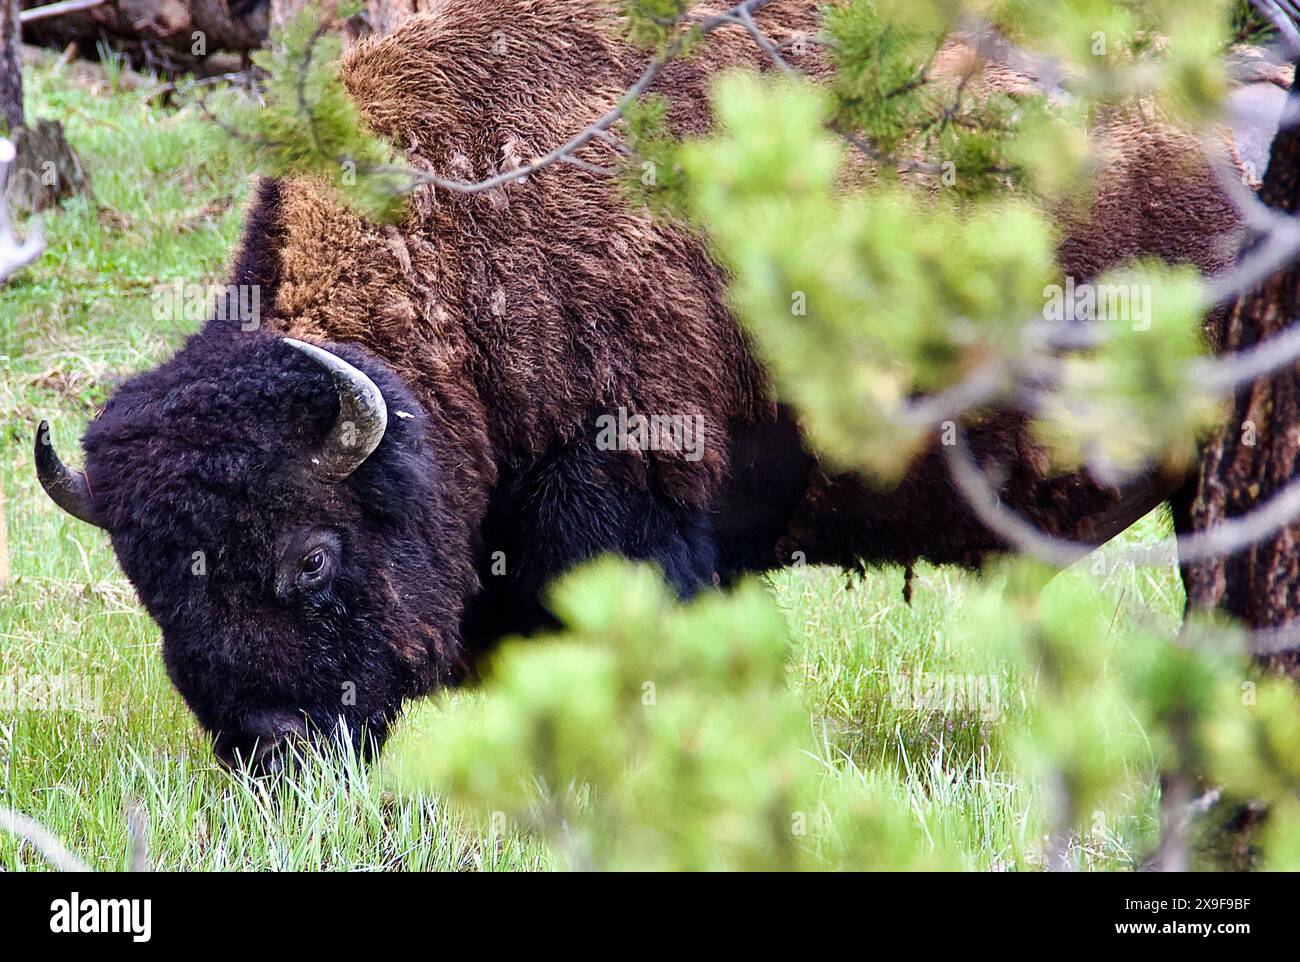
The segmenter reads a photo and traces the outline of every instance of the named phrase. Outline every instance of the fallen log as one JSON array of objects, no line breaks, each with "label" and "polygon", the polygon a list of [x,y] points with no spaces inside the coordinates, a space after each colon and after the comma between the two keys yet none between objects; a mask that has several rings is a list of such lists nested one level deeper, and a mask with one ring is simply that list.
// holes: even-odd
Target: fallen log
[{"label": "fallen log", "polygon": [[[168,73],[191,69],[219,50],[244,55],[264,45],[271,34],[307,6],[313,0],[56,0],[19,0],[24,40],[35,45],[63,49],[72,44],[87,54],[102,40],[127,53],[135,67]],[[318,7],[347,45],[373,34],[387,34],[409,16],[431,9],[433,0],[365,0],[363,12],[351,17],[338,16],[339,0],[317,0]]]},{"label": "fallen log", "polygon": [[91,52],[102,40],[127,53],[136,65],[162,71],[191,68],[219,50],[245,54],[264,45],[268,35],[270,0],[66,0],[51,4],[44,0],[19,0],[24,41],[42,46],[63,48],[75,42],[82,51]]}]

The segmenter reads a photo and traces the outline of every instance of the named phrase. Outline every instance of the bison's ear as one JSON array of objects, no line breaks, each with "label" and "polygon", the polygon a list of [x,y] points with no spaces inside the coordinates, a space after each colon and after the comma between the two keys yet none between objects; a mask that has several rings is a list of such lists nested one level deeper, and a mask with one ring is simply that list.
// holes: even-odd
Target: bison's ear
[{"label": "bison's ear", "polygon": [[48,422],[40,421],[35,442],[35,462],[38,478],[44,490],[57,505],[76,518],[96,526],[104,527],[96,518],[88,483],[83,473],[71,471],[60,459],[54,449],[50,439]]},{"label": "bison's ear", "polygon": [[330,352],[311,344],[290,338],[283,338],[284,343],[308,356],[330,374],[337,392],[340,406],[338,418],[311,459],[314,471],[323,481],[337,483],[349,477],[373,452],[384,436],[387,425],[387,407],[380,389],[365,373]]}]

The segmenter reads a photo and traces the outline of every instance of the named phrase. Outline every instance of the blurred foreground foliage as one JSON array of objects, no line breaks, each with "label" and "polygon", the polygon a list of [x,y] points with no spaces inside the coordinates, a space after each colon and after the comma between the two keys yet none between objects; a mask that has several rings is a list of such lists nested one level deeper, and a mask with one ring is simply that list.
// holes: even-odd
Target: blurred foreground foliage
[{"label": "blurred foreground foliage", "polygon": [[489,820],[497,813],[546,835],[573,868],[663,870],[743,869],[781,870],[872,865],[897,869],[959,867],[960,855],[925,846],[898,794],[843,771],[829,777],[817,760],[807,715],[787,683],[788,637],[785,620],[764,586],[753,580],[730,594],[712,593],[682,607],[654,569],[608,558],[556,583],[551,602],[565,629],[552,637],[519,641],[498,653],[479,700],[449,699],[438,721],[389,768],[400,785],[446,791],[469,812]]},{"label": "blurred foreground foliage", "polygon": [[[605,558],[555,584],[551,604],[563,627],[552,635],[509,643],[495,657],[476,698],[448,694],[419,732],[408,732],[389,760],[388,775],[402,792],[445,792],[464,815],[501,834],[518,827],[545,836],[565,865],[575,869],[701,870],[952,869],[972,867],[975,854],[926,831],[910,788],[888,769],[865,770],[819,745],[817,725],[789,684],[789,642],[784,615],[758,580],[681,605],[653,568]],[[1300,777],[1297,692],[1286,680],[1256,677],[1241,658],[1175,646],[1154,630],[1115,632],[1107,623],[1114,617],[1092,579],[1073,576],[1044,589],[1049,572],[1017,561],[989,574],[986,585],[966,602],[955,641],[1034,681],[1022,693],[995,679],[980,704],[966,691],[894,681],[919,710],[989,713],[999,740],[990,746],[1006,768],[1041,785],[1041,846],[1105,830],[1105,811],[1114,811],[1144,772],[1195,768],[1231,796],[1290,805]],[[1300,867],[1300,834],[1282,814],[1270,830],[1265,865]],[[1007,717],[1010,697],[1026,699],[1029,711],[1016,722]]]},{"label": "blurred foreground foliage", "polygon": [[[404,189],[410,182],[401,171],[401,152],[370,132],[339,79],[340,38],[329,32],[317,6],[311,4],[299,10],[273,37],[270,46],[253,54],[253,62],[265,72],[267,83],[258,101],[248,101],[231,111],[234,135],[254,147],[260,173],[267,176],[311,175],[332,186],[339,200],[351,209],[374,220],[395,221],[404,209]],[[344,18],[355,4],[342,4],[339,15]]]},{"label": "blurred foreground foliage", "polygon": [[[1057,57],[1060,74],[1070,79],[1070,97],[1049,96],[1048,91],[982,92],[979,60],[953,77],[936,76],[932,61],[951,30],[970,23],[971,6],[934,0],[905,4],[860,0],[834,7],[825,22],[836,78],[828,85],[742,74],[725,78],[715,86],[716,133],[667,149],[662,136],[646,135],[656,165],[668,167],[666,198],[657,185],[637,191],[696,221],[735,272],[732,294],[783,395],[800,409],[819,453],[840,468],[864,472],[886,486],[896,481],[929,435],[931,425],[906,417],[908,399],[951,389],[982,375],[993,383],[987,396],[1030,400],[1036,426],[1058,468],[1076,468],[1085,461],[1119,474],[1159,461],[1186,463],[1196,438],[1219,409],[1190,372],[1202,353],[1200,284],[1193,269],[1135,262],[1096,278],[1065,278],[1054,260],[1062,212],[1088,209],[1092,174],[1108,160],[1087,134],[1102,119],[1133,114],[1203,132],[1217,120],[1225,83],[1221,61],[1230,23],[1222,4],[985,4],[987,17],[1037,54]],[[1049,326],[1094,319],[1093,342],[1062,357]],[[880,159],[867,176],[860,173],[863,142]],[[1028,373],[1037,386],[1028,398],[1013,389]]]}]

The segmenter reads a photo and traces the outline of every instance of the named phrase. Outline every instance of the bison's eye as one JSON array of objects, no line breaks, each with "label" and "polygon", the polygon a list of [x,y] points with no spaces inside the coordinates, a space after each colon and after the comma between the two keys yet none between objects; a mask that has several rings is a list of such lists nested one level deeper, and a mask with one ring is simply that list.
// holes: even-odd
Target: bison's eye
[{"label": "bison's eye", "polygon": [[336,531],[324,527],[314,526],[289,529],[278,536],[276,548],[278,555],[274,576],[273,589],[277,597],[286,602],[295,597],[319,595],[334,578],[343,558],[341,537]]},{"label": "bison's eye", "polygon": [[328,559],[326,551],[322,548],[316,548],[309,552],[300,560],[299,583],[305,586],[309,586],[322,580],[327,568]]}]

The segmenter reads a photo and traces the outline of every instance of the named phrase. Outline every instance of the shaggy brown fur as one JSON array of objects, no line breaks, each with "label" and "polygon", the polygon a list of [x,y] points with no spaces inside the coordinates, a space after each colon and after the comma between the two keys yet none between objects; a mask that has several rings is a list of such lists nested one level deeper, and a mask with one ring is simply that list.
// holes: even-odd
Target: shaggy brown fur
[{"label": "shaggy brown fur", "polygon": [[[279,186],[264,251],[277,262],[273,326],[297,337],[359,343],[392,365],[419,393],[439,423],[435,442],[466,529],[447,536],[468,546],[500,468],[534,461],[554,442],[572,439],[595,412],[625,407],[630,413],[704,415],[706,452],[697,463],[672,452],[649,452],[646,457],[668,494],[698,507],[709,504],[727,468],[727,425],[773,416],[765,379],[724,304],[724,282],[699,239],[623,202],[610,180],[558,164],[523,184],[467,197],[428,188],[417,191],[401,227],[374,226],[346,212],[317,182],[295,179]],[[644,67],[644,55],[618,39],[611,9],[601,4],[547,0],[447,0],[435,14],[411,19],[389,38],[361,44],[344,61],[342,80],[374,128],[398,143],[417,166],[465,180],[483,179],[545,152],[604,114]],[[672,123],[682,132],[704,129],[708,76],[728,63],[762,66],[762,57],[737,28],[718,32],[702,56],[666,69],[658,86],[673,92]],[[761,18],[775,32],[813,24],[811,5],[785,3]],[[610,162],[598,145],[584,154],[593,163]]]},{"label": "shaggy brown fur", "polygon": [[[715,503],[727,474],[729,438],[741,425],[771,421],[776,410],[764,376],[725,305],[724,279],[697,238],[623,202],[606,179],[560,164],[512,188],[468,196],[422,188],[401,227],[377,227],[345,212],[318,183],[298,179],[268,190],[263,236],[248,232],[276,260],[274,326],[296,336],[361,344],[390,363],[421,394],[440,425],[436,441],[465,529],[447,537],[469,547],[499,471],[533,462],[552,444],[575,437],[593,411],[625,407],[632,413],[702,414],[708,427],[706,456],[694,464],[668,452],[648,452],[645,463],[670,495],[694,506]],[[645,56],[619,40],[609,9],[583,0],[446,0],[383,39],[363,43],[346,57],[343,81],[374,128],[397,142],[418,166],[465,180],[480,180],[543,153],[602,115],[642,71]],[[1154,254],[1212,271],[1226,266],[1240,224],[1188,138],[1153,123],[1118,117],[1098,131],[1110,149],[1091,216],[1068,220],[1060,248],[1063,271],[1083,280],[1136,254]],[[781,552],[802,550],[810,561],[933,560],[972,563],[1000,543],[964,509],[933,449],[896,492],[874,493],[853,478],[828,478],[816,471]],[[1119,496],[1084,477],[1049,478],[1045,459],[1018,418],[1006,414],[974,428],[974,447],[986,460],[1007,466],[1006,500],[1052,531],[1080,536]],[[708,125],[707,79],[726,65],[770,66],[743,30],[717,30],[701,56],[669,66],[657,86],[671,94],[676,129],[698,133]],[[815,4],[785,0],[763,10],[759,21],[777,38],[816,28]],[[980,82],[986,89],[1026,92],[1032,81],[1006,67],[991,64]],[[938,60],[942,71],[962,73],[969,50],[952,44]],[[610,162],[601,145],[582,155],[594,163]]]}]

